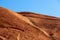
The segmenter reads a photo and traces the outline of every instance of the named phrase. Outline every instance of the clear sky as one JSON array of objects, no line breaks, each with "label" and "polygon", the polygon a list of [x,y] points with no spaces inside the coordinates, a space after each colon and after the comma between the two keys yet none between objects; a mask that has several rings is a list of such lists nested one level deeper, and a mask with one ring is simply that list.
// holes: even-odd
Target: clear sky
[{"label": "clear sky", "polygon": [[34,12],[42,14],[49,15],[53,16],[60,17],[60,0],[0,0],[0,6],[1,6],[5,8],[7,8],[16,12],[26,11],[30,12]]}]

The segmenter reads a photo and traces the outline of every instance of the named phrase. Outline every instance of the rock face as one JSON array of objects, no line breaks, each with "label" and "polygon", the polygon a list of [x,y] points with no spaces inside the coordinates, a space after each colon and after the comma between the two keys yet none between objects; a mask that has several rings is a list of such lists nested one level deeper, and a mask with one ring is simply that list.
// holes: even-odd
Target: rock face
[{"label": "rock face", "polygon": [[39,14],[34,13],[30,12],[16,12],[30,19],[32,23],[36,25],[37,27],[41,28],[47,32],[52,38],[53,36],[53,40],[60,40],[60,18],[55,17],[51,16],[50,16]]},{"label": "rock face", "polygon": [[14,12],[5,8],[0,7],[0,40],[60,40],[60,18],[50,16],[39,14],[34,13],[30,12]]}]

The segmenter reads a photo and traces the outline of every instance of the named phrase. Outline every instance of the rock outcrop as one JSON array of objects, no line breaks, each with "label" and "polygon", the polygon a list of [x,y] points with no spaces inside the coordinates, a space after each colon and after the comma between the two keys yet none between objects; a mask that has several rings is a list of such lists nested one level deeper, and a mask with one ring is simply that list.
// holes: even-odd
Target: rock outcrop
[{"label": "rock outcrop", "polygon": [[30,19],[32,23],[36,25],[37,27],[41,28],[46,31],[49,35],[53,37],[54,40],[60,40],[60,18],[55,17],[51,16],[44,15],[40,14],[38,14],[31,12],[16,12]]},{"label": "rock outcrop", "polygon": [[42,15],[30,12],[14,12],[8,9],[0,7],[0,40],[60,40],[60,26],[59,28],[60,24],[60,18],[49,16],[44,15],[40,14]]}]

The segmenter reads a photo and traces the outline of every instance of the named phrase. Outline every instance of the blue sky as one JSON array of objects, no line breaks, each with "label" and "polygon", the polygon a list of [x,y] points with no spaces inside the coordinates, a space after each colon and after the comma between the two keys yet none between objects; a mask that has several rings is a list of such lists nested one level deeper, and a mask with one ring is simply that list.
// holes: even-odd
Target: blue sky
[{"label": "blue sky", "polygon": [[3,8],[7,8],[13,11],[17,12],[26,11],[30,12],[34,12],[47,15],[53,16],[60,17],[60,0],[0,0],[0,6],[5,7]]}]

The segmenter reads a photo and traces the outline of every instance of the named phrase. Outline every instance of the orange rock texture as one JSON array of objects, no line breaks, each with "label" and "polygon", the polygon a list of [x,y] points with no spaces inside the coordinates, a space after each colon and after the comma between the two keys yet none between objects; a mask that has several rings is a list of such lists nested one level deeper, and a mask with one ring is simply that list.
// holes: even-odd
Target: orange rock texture
[{"label": "orange rock texture", "polygon": [[51,16],[44,15],[31,12],[14,12],[8,9],[0,7],[0,40],[60,40],[60,18],[55,17]]}]

